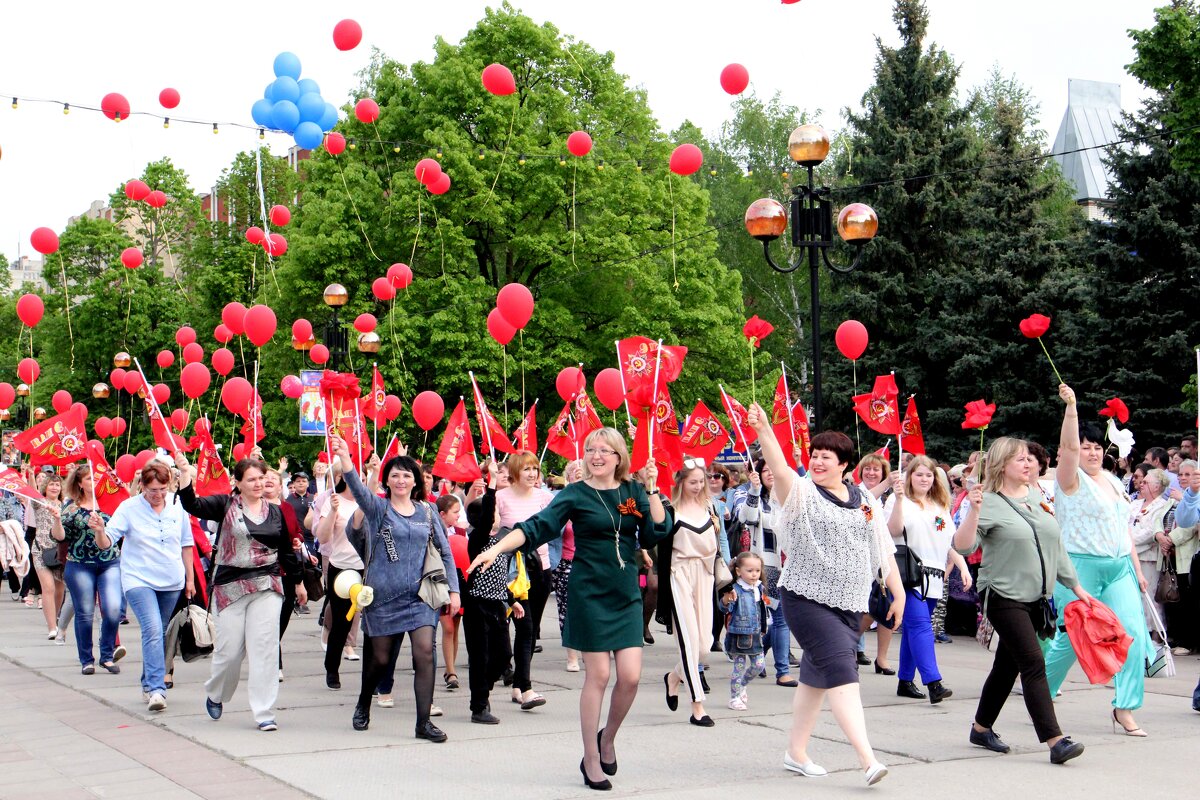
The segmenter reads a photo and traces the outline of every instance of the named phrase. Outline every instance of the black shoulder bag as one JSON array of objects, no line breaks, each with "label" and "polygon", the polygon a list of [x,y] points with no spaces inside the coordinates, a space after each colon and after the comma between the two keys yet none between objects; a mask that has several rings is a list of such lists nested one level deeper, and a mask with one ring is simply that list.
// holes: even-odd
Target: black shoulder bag
[{"label": "black shoulder bag", "polygon": [[923,562],[907,544],[907,531],[905,527],[902,532],[904,544],[896,546],[895,558],[903,588],[919,591],[922,597],[926,596],[928,589],[928,578],[925,572]]},{"label": "black shoulder bag", "polygon": [[1032,616],[1032,620],[1037,636],[1042,639],[1049,639],[1054,637],[1057,627],[1057,612],[1052,599],[1046,599],[1047,587],[1047,580],[1044,559],[1035,525],[1030,519],[1023,514],[1012,500],[1001,493],[997,493],[1010,505],[1016,513],[1030,525],[1038,555],[1042,582],[1041,592]]}]

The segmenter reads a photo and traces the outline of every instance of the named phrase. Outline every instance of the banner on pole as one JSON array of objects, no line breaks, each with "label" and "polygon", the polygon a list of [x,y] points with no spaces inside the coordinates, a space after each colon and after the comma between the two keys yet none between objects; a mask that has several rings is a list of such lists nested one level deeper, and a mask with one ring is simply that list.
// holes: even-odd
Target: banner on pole
[{"label": "banner on pole", "polygon": [[299,399],[299,436],[316,436],[325,437],[326,431],[324,400],[321,395],[320,388],[320,382],[323,374],[323,370],[302,370],[299,375],[303,389]]}]

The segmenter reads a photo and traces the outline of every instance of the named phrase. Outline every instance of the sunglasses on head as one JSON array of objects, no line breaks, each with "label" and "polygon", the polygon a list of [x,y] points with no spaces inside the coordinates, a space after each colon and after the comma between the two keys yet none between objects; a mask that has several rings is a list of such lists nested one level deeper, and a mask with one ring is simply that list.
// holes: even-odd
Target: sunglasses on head
[{"label": "sunglasses on head", "polygon": [[703,469],[706,465],[704,459],[696,457],[697,458],[685,458],[683,463],[685,468],[690,470],[698,467]]}]

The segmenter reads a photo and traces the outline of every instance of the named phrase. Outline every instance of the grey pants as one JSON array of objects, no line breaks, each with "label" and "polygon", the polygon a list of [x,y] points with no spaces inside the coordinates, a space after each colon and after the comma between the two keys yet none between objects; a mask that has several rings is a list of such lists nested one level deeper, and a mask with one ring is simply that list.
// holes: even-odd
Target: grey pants
[{"label": "grey pants", "polygon": [[282,596],[274,591],[261,591],[244,596],[215,614],[216,636],[211,675],[205,685],[206,694],[212,701],[226,703],[232,698],[238,686],[242,661],[248,659],[248,701],[256,723],[271,721],[275,718],[273,708],[278,692],[279,620]]}]

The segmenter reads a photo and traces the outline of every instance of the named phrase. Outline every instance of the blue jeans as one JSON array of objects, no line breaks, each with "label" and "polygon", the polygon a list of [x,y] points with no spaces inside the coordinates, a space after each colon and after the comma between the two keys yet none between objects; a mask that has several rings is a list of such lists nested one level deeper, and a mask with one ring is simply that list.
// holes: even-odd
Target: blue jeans
[{"label": "blue jeans", "polygon": [[764,638],[764,653],[774,652],[774,668],[777,679],[790,674],[789,656],[790,652],[790,632],[783,613],[778,601],[773,601],[774,607],[771,614],[771,620]]},{"label": "blue jeans", "polygon": [[93,620],[98,593],[102,620],[100,639],[100,663],[108,663],[112,661],[123,604],[119,559],[104,563],[83,563],[68,561],[64,571],[64,580],[70,593],[75,610],[74,624],[79,662],[84,666],[95,663],[93,656]]},{"label": "blue jeans", "polygon": [[931,615],[938,602],[935,598],[926,599],[912,590],[907,590],[903,621],[898,673],[898,680],[912,682],[918,670],[925,685],[941,680],[935,653],[935,645],[931,619]]},{"label": "blue jeans", "polygon": [[180,590],[159,591],[146,587],[135,587],[126,592],[127,600],[138,620],[141,630],[143,669],[141,680],[143,691],[150,693],[165,693],[165,665],[164,632],[180,595]]}]

